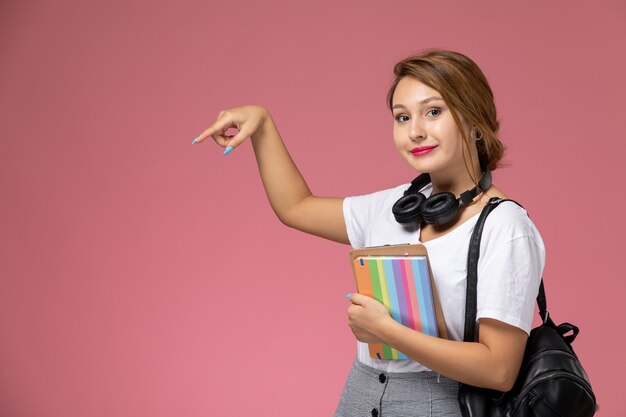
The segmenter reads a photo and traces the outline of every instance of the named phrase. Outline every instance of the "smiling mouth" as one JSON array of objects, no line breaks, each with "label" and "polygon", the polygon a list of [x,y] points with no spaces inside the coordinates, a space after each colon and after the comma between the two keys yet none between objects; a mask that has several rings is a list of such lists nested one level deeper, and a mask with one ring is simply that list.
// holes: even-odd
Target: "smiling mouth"
[{"label": "smiling mouth", "polygon": [[420,156],[428,153],[437,147],[435,146],[427,146],[423,147],[417,147],[412,149],[411,152],[414,156]]}]

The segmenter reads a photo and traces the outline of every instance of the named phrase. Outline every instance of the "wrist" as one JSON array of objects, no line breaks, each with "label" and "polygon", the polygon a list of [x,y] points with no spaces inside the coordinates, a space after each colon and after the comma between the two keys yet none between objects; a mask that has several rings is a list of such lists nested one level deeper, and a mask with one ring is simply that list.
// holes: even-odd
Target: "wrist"
[{"label": "wrist", "polygon": [[376,327],[373,332],[374,334],[388,344],[387,342],[392,334],[394,333],[394,329],[400,324],[394,320],[391,316],[386,316],[379,321]]},{"label": "wrist", "polygon": [[257,140],[261,137],[268,134],[273,130],[276,130],[274,123],[269,112],[264,107],[259,107],[259,122],[258,127],[255,131],[251,136],[251,140]]}]

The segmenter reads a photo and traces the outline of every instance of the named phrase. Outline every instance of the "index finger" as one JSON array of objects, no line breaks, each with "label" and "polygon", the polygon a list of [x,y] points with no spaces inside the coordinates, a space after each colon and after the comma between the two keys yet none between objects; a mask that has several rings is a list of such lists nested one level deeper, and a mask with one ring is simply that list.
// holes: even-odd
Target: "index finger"
[{"label": "index finger", "polygon": [[353,304],[362,305],[367,302],[370,297],[357,293],[353,293],[349,298],[349,299]]},{"label": "index finger", "polygon": [[[222,134],[230,127],[232,127],[232,121],[225,119],[219,119],[215,122],[198,136],[194,139],[193,143],[199,143],[205,140],[207,137],[211,136],[221,145],[225,144],[219,142],[225,142],[225,139]],[[214,135],[219,132],[222,133],[216,137],[212,135]]]}]

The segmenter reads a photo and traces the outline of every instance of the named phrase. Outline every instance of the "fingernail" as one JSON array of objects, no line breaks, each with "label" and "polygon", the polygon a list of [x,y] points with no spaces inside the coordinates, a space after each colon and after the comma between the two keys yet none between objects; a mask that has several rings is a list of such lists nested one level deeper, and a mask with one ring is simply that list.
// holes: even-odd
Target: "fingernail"
[{"label": "fingernail", "polygon": [[345,297],[347,298],[350,298],[351,294],[352,293],[348,293],[348,295],[347,293]]},{"label": "fingernail", "polygon": [[224,151],[223,154],[226,155],[230,153],[234,148],[232,146],[228,146]]},{"label": "fingernail", "polygon": [[195,144],[196,142],[199,138],[200,137],[196,137],[192,142],[192,144]]}]

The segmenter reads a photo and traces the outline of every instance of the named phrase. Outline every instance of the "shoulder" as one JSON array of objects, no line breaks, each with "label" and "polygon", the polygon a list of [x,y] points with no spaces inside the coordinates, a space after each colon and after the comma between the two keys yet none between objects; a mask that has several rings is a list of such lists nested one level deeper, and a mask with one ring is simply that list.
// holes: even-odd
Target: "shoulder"
[{"label": "shoulder", "polygon": [[407,242],[406,232],[399,223],[395,222],[392,212],[393,204],[401,197],[410,184],[403,184],[395,187],[367,194],[345,197],[343,204],[343,212],[349,239],[352,246],[358,248],[394,242]]},{"label": "shoulder", "polygon": [[520,238],[526,238],[542,248],[544,245],[540,233],[528,215],[527,211],[515,202],[510,200],[506,200],[502,202],[491,212],[486,220],[483,232],[483,236],[488,244],[505,244]]},{"label": "shoulder", "polygon": [[519,232],[523,233],[524,230],[534,226],[526,210],[522,206],[511,200],[505,199],[504,201],[500,202],[496,208],[491,212],[485,224],[485,228],[489,225],[492,228],[503,228],[510,227]]},{"label": "shoulder", "polygon": [[344,200],[344,208],[357,209],[366,209],[369,211],[379,211],[390,209],[397,200],[403,196],[404,192],[409,188],[410,184],[406,183],[392,188],[377,191],[367,194],[357,195],[346,197]]}]

